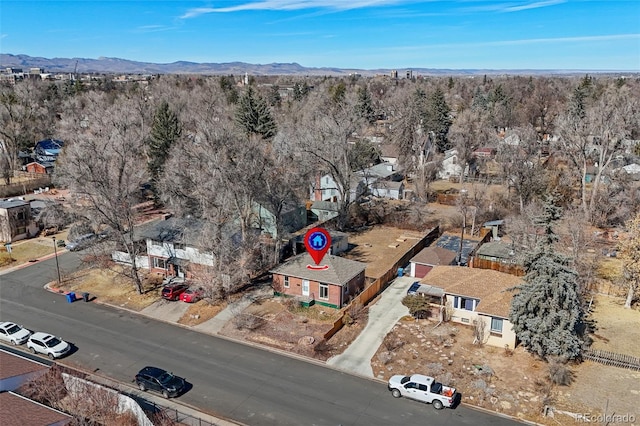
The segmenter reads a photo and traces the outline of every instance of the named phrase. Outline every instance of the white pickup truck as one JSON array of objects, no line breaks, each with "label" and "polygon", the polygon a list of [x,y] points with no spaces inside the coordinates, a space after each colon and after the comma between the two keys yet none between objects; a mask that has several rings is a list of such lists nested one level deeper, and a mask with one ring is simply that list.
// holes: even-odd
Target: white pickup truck
[{"label": "white pickup truck", "polygon": [[414,374],[410,376],[395,375],[390,378],[388,384],[388,388],[391,392],[393,397],[399,398],[401,396],[432,404],[435,409],[441,409],[445,407],[451,407],[458,404],[460,398],[460,394],[456,392],[455,388],[445,386],[437,381],[432,377],[419,374]]}]

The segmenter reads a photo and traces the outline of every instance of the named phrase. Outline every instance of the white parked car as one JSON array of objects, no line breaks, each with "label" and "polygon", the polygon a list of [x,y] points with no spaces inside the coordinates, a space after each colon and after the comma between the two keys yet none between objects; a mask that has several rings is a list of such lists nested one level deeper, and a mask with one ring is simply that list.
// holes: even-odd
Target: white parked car
[{"label": "white parked car", "polygon": [[402,396],[423,402],[430,403],[437,409],[441,409],[444,407],[451,407],[456,405],[460,402],[461,396],[455,389],[444,385],[438,382],[432,377],[419,374],[414,374],[410,376],[395,375],[390,378],[388,384],[388,388],[394,397],[398,398]]},{"label": "white parked car", "polygon": [[31,334],[31,332],[21,326],[11,322],[2,322],[0,325],[0,340],[8,342],[14,345],[21,345],[25,343],[28,339]]},{"label": "white parked car", "polygon": [[31,335],[27,343],[28,349],[34,354],[38,353],[46,355],[53,359],[61,357],[70,351],[71,347],[68,343],[57,337],[47,333],[37,332]]}]

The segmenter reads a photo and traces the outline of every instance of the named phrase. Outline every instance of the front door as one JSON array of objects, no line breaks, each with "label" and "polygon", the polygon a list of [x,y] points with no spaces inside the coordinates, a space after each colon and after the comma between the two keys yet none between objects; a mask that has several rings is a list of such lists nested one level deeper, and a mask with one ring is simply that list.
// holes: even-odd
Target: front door
[{"label": "front door", "polygon": [[302,295],[305,296],[309,296],[309,280],[304,280],[303,278],[302,283]]}]

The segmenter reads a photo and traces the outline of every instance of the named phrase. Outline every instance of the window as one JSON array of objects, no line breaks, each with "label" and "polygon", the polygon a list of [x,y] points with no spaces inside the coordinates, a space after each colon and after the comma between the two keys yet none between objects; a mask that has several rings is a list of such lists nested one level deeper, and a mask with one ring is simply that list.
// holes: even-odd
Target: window
[{"label": "window", "polygon": [[177,250],[185,250],[186,245],[183,243],[174,243],[174,249]]},{"label": "window", "polygon": [[17,214],[17,220],[25,220],[25,212],[23,211],[19,211]]},{"label": "window", "polygon": [[289,280],[289,276],[284,276],[284,288],[288,288],[290,287]]},{"label": "window", "polygon": [[457,296],[454,296],[454,301],[453,306],[457,309],[461,309],[470,311],[474,311],[478,303],[478,301],[474,299],[461,297]]},{"label": "window", "polygon": [[496,333],[502,333],[503,325],[503,319],[497,318],[492,318],[491,321],[491,332]]},{"label": "window", "polygon": [[161,258],[158,258],[154,257],[153,260],[153,267],[156,268],[163,269],[167,269],[166,260]]},{"label": "window", "polygon": [[323,283],[320,283],[319,286],[319,297],[322,299],[328,299],[329,297],[329,292],[328,294],[329,288],[328,290],[328,285]]},{"label": "window", "polygon": [[24,234],[26,233],[26,227],[18,227],[16,231],[17,233],[17,235]]}]

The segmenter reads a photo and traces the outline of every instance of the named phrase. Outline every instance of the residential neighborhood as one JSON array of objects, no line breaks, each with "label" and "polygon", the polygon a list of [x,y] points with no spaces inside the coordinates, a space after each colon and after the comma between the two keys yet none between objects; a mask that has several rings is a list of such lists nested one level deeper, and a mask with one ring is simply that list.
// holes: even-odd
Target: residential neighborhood
[{"label": "residential neighborhood", "polygon": [[[20,90],[26,87],[50,93],[58,86],[58,103],[37,118],[9,114],[9,105],[0,98],[1,123],[19,132],[1,136],[0,268],[3,302],[0,318],[7,330],[27,330],[29,337],[8,360],[26,371],[19,379],[2,369],[3,398],[22,404],[42,404],[29,379],[59,375],[69,391],[87,377],[99,377],[127,401],[155,393],[195,416],[218,411],[221,421],[247,422],[251,414],[228,408],[236,397],[208,378],[227,361],[229,375],[243,360],[243,350],[219,353],[230,341],[271,359],[292,359],[345,374],[344,381],[366,379],[373,390],[399,375],[435,377],[457,394],[453,410],[477,407],[515,423],[565,424],[580,413],[634,413],[633,393],[616,399],[607,387],[607,404],[595,403],[588,390],[602,370],[636,392],[640,353],[634,322],[640,320],[637,256],[640,247],[637,166],[640,162],[638,80],[606,75],[514,77],[510,76],[397,78],[398,72],[367,77],[229,76],[148,75],[143,82],[124,77],[114,86],[98,75],[69,80],[30,77],[3,79],[2,92],[38,103]],[[17,308],[32,298],[56,298],[59,320],[81,323],[74,315],[84,315],[93,337],[59,327],[44,313],[53,330],[42,335]],[[124,327],[154,353],[104,346],[120,367],[110,367],[97,340],[110,340]],[[80,417],[62,397],[42,412],[55,425]],[[66,370],[52,373],[17,356],[47,356]],[[284,385],[259,373],[241,372],[242,379],[262,383],[267,394]],[[144,406],[130,409],[139,424],[154,423]],[[308,236],[315,231],[325,236],[318,254]],[[30,268],[46,268],[33,282],[22,282]],[[250,392],[247,384],[233,383],[234,392]],[[606,132],[599,124],[603,115],[612,117]],[[45,133],[32,128],[32,119],[48,129]],[[179,338],[160,338],[161,333],[182,333]],[[210,371],[193,372],[204,361]],[[394,398],[390,393],[388,404],[401,411]],[[161,375],[175,385],[158,384]],[[551,84],[563,89],[549,93]]]}]

